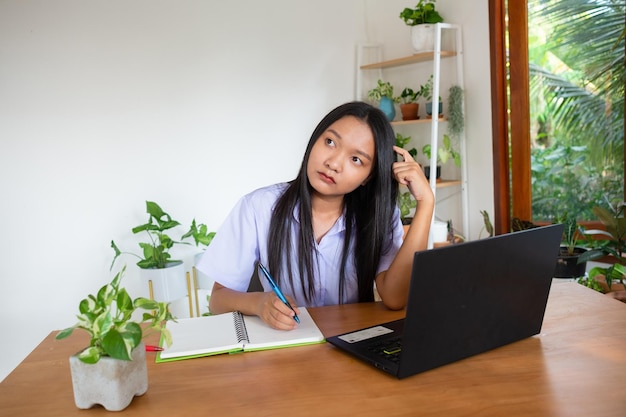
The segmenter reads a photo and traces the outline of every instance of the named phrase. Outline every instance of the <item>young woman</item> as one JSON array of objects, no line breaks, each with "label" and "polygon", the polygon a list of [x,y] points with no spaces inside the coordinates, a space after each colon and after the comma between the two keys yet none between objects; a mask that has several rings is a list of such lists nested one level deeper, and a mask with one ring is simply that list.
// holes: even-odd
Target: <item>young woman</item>
[{"label": "young woman", "polygon": [[[287,330],[295,327],[294,312],[277,297],[264,277],[258,277],[266,292],[246,292],[258,262],[266,266],[297,314],[297,306],[313,306],[370,301],[374,300],[374,284],[385,305],[391,309],[403,309],[407,298],[414,251],[426,249],[430,223],[434,205],[434,196],[421,168],[404,149],[395,146],[394,132],[381,110],[362,102],[350,102],[337,107],[322,119],[311,136],[297,177],[289,183],[276,184],[251,192],[239,201],[218,231],[196,267],[215,281],[210,300],[210,311],[216,314],[236,310],[249,315],[257,315],[274,328]],[[418,203],[414,218],[405,239],[396,202],[399,183],[406,185]]]}]

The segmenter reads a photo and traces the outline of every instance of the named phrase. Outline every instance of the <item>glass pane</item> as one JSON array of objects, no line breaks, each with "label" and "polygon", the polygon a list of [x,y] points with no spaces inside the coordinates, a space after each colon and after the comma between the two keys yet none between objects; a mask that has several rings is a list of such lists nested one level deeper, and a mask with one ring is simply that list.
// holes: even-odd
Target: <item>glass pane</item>
[{"label": "glass pane", "polygon": [[529,0],[529,37],[532,197],[533,221],[552,220],[566,213],[577,216],[581,220],[596,220],[591,210],[595,206],[608,206],[608,202],[624,201],[624,36],[625,2],[612,0]]}]

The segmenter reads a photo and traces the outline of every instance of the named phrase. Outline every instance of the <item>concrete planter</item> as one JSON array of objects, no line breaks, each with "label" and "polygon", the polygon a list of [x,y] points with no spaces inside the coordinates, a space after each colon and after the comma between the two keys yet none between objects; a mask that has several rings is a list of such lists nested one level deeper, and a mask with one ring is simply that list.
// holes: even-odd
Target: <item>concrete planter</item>
[{"label": "concrete planter", "polygon": [[120,411],[127,407],[135,396],[143,395],[148,390],[148,378],[144,344],[142,342],[132,353],[132,361],[119,360],[108,357],[102,357],[96,364],[87,364],[79,360],[76,355],[70,356],[70,365],[75,403],[78,408],[87,409],[99,404],[109,411]]}]

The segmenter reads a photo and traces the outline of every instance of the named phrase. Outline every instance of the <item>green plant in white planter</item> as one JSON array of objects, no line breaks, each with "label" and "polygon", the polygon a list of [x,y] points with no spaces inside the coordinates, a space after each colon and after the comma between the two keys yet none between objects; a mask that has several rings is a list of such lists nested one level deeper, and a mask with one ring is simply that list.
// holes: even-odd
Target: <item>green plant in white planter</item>
[{"label": "green plant in white planter", "polygon": [[444,20],[435,7],[435,0],[419,0],[414,8],[404,8],[399,17],[404,21],[406,25],[411,27],[411,36],[413,48],[417,52],[432,51],[434,48],[434,29],[432,24],[443,22]]},{"label": "green plant in white planter", "polygon": [[115,253],[111,266],[112,268],[117,258],[123,254],[129,254],[138,258],[137,264],[141,269],[143,279],[149,287],[153,298],[159,300],[176,300],[188,295],[183,261],[172,259],[170,251],[175,245],[189,245],[184,239],[191,237],[195,240],[196,244],[208,244],[214,236],[213,232],[208,233],[205,224],[197,225],[194,219],[188,232],[181,236],[179,240],[174,240],[169,233],[175,228],[182,224],[175,220],[156,203],[152,201],[146,201],[146,211],[149,216],[147,222],[131,229],[134,234],[145,232],[150,240],[138,243],[143,252],[142,256],[129,252],[122,252],[112,239],[111,246]]},{"label": "green plant in white planter", "polygon": [[170,250],[175,244],[187,244],[186,242],[178,241],[173,240],[166,232],[180,225],[180,222],[175,220],[156,203],[151,201],[146,201],[146,211],[149,216],[147,223],[137,226],[132,229],[133,234],[147,232],[150,241],[138,243],[143,251],[143,257],[130,252],[122,252],[112,239],[111,246],[116,253],[111,265],[111,269],[119,256],[123,254],[129,254],[139,258],[137,265],[141,268],[165,268],[169,264],[180,261],[171,259]]},{"label": "green plant in white planter", "polygon": [[[100,404],[110,411],[118,411],[127,407],[135,395],[142,395],[148,389],[145,349],[141,339],[153,332],[160,332],[168,347],[171,343],[171,335],[164,325],[168,320],[172,320],[168,303],[158,302],[141,297],[132,300],[125,288],[119,286],[125,271],[124,266],[111,282],[103,286],[95,296],[91,294],[79,303],[78,323],[59,332],[55,339],[62,339],[71,335],[75,329],[85,330],[90,336],[89,346],[70,358],[70,366],[74,391],[75,402],[78,408],[89,408],[96,404]],[[133,320],[133,313],[138,310],[144,310],[140,321]]]}]

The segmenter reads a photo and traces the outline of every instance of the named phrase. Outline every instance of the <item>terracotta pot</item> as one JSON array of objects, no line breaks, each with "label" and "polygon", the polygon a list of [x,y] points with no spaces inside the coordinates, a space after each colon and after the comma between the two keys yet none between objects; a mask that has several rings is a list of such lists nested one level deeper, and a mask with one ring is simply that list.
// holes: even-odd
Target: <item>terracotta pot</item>
[{"label": "terracotta pot", "polygon": [[404,104],[401,104],[400,107],[402,115],[402,119],[405,120],[414,120],[418,119],[419,104],[417,103],[408,103]]}]

